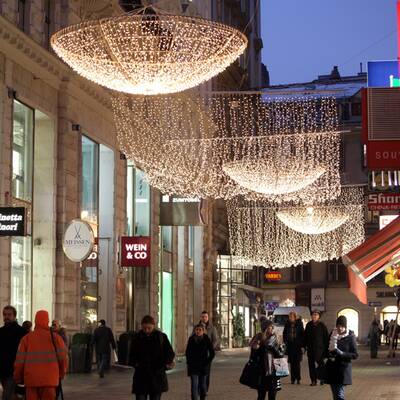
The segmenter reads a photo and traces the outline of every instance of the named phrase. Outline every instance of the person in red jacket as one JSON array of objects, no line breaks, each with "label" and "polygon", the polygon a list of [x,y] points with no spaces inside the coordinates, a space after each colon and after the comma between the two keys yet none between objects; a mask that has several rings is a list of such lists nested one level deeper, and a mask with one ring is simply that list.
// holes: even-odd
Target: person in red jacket
[{"label": "person in red jacket", "polygon": [[26,400],[54,400],[56,396],[56,389],[66,373],[68,364],[67,351],[63,340],[58,334],[51,331],[49,327],[49,316],[47,311],[41,310],[36,313],[34,331],[25,336],[20,343],[15,363],[14,372],[14,378],[17,384],[24,384],[26,388]]}]

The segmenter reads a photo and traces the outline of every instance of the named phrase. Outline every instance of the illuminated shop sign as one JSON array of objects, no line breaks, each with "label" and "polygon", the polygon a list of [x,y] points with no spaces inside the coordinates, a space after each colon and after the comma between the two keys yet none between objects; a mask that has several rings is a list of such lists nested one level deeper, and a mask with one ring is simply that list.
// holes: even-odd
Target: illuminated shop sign
[{"label": "illuminated shop sign", "polygon": [[388,193],[372,193],[374,194],[369,194],[368,199],[368,209],[372,211],[387,210],[400,210],[400,194]]},{"label": "illuminated shop sign", "polygon": [[266,282],[279,282],[282,278],[282,276],[281,272],[277,271],[269,271],[267,272],[266,272],[264,277]]},{"label": "illuminated shop sign", "polygon": [[150,267],[151,263],[151,237],[145,236],[139,237],[121,237],[121,267]]},{"label": "illuminated shop sign", "polygon": [[26,209],[23,207],[0,207],[0,236],[26,236]]}]

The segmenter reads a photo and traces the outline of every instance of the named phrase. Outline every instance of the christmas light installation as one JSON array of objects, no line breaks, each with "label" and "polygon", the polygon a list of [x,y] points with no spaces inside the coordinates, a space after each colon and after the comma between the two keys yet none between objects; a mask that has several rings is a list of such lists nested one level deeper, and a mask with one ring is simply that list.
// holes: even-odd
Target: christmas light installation
[{"label": "christmas light installation", "polygon": [[[251,260],[256,265],[262,265],[268,267],[281,268],[288,267],[311,261],[323,261],[340,257],[364,241],[364,213],[363,190],[359,188],[342,188],[342,194],[336,201],[336,208],[343,207],[343,213],[347,218],[335,229],[324,232],[317,224],[311,234],[305,234],[292,229],[282,222],[277,215],[278,209],[276,205],[265,200],[247,200],[242,197],[238,197],[227,201],[229,232],[231,254],[241,258]],[[324,204],[313,206],[322,209]],[[330,207],[326,204],[326,215]],[[288,210],[289,206],[285,206],[284,210]],[[319,229],[322,233],[314,233]],[[298,223],[304,231],[304,226]],[[347,202],[347,206],[341,206]],[[335,209],[332,214],[336,213]]]},{"label": "christmas light installation", "polygon": [[55,33],[50,41],[54,51],[70,66],[82,76],[99,84],[114,90],[134,94],[153,95],[179,92],[197,86],[222,72],[244,52],[248,42],[246,36],[233,27],[201,18],[168,14],[152,7],[148,7],[120,16],[86,21],[76,25],[70,26]]},{"label": "christmas light installation", "polygon": [[306,199],[318,198],[322,200],[337,197],[340,193],[339,160],[340,133],[336,131],[337,122],[335,101],[331,98],[279,99],[266,102],[260,94],[230,92],[208,94],[204,96],[183,95],[151,97],[121,96],[114,98],[113,105],[117,133],[121,151],[144,170],[151,185],[168,194],[204,198],[208,197],[229,199],[238,195],[253,196],[265,196],[271,201],[281,202],[290,200],[300,202]]}]

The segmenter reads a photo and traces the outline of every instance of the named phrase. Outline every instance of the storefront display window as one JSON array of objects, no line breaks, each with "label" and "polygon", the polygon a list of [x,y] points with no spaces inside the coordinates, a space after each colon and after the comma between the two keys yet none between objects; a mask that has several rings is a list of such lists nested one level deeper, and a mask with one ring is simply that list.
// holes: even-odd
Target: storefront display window
[{"label": "storefront display window", "polygon": [[[15,100],[14,99],[13,108],[13,131],[12,154],[12,201],[13,205],[23,206],[27,208],[28,221],[27,222],[27,231],[31,234],[32,214],[33,151],[34,117],[34,110]],[[31,293],[32,271],[32,236],[25,237],[13,237],[11,243],[11,296],[12,304],[17,308],[18,318],[21,321],[31,318]]]},{"label": "storefront display window", "polygon": [[[98,238],[99,187],[99,145],[83,135],[82,140],[82,183],[81,206],[81,218],[90,224],[94,232],[96,238]],[[92,257],[84,261],[81,266],[81,327],[83,331],[92,331],[97,321],[98,307],[98,250],[97,245],[94,248],[94,253],[97,257]]]}]

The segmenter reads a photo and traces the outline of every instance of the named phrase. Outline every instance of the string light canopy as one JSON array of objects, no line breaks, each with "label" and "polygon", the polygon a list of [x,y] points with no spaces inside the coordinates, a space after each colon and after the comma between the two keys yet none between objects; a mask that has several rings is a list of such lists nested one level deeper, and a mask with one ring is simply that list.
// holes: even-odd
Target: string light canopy
[{"label": "string light canopy", "polygon": [[79,74],[86,78],[111,89],[132,94],[153,95],[179,92],[197,86],[222,72],[244,52],[248,42],[246,36],[235,28],[216,22],[196,17],[172,15],[159,10],[151,6],[121,16],[85,21],[76,25],[70,26],[55,33],[50,41],[54,51]]},{"label": "string light canopy", "polygon": [[[227,201],[230,243],[231,253],[235,256],[250,260],[256,265],[262,265],[268,267],[281,268],[288,267],[311,261],[323,261],[341,257],[364,241],[364,215],[363,190],[359,188],[342,188],[342,193],[335,203],[338,210],[347,201],[347,207],[343,207],[343,213],[348,217],[334,230],[321,229],[317,224],[311,234],[305,234],[290,228],[277,216],[278,206],[264,200],[247,200],[242,197],[238,197]],[[304,232],[304,225],[298,223],[294,227],[301,226]],[[326,213],[333,201],[326,205]],[[316,229],[322,233],[316,234]],[[334,226],[330,224],[329,229]],[[283,209],[288,210],[289,206]]]},{"label": "string light canopy", "polygon": [[300,202],[306,199],[318,198],[322,200],[337,197],[340,193],[339,160],[340,133],[336,132],[337,122],[335,101],[330,98],[277,99],[273,101],[266,101],[260,93],[225,92],[208,94],[204,96],[183,95],[150,97],[122,96],[113,99],[114,114],[120,148],[123,153],[146,172],[150,184],[165,193],[192,197],[228,199],[240,195],[251,197],[263,196],[274,202],[290,201]]}]

